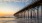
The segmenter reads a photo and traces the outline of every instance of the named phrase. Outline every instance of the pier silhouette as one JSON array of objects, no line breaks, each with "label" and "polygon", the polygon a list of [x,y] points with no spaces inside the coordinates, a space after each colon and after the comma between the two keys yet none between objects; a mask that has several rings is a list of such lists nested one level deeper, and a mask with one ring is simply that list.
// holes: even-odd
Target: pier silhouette
[{"label": "pier silhouette", "polygon": [[[31,19],[31,22],[34,18],[35,20],[35,22],[38,23],[42,23],[42,19],[40,22],[40,20],[42,17],[41,18],[42,14],[42,1],[40,0],[35,1],[35,0],[34,1],[36,2],[31,3],[33,4],[28,5],[21,10],[15,13],[14,16],[18,18],[25,18],[23,19],[27,18],[25,19]],[[28,23],[28,21],[26,22]],[[32,21],[31,23],[33,23]],[[37,20],[39,21],[36,21]],[[25,23],[25,22],[24,21],[24,23]]]}]

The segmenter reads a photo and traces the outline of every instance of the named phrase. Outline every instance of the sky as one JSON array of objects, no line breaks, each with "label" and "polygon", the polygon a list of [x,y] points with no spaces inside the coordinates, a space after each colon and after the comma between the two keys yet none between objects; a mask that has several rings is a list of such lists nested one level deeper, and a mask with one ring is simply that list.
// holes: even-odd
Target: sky
[{"label": "sky", "polygon": [[26,4],[27,3],[21,2],[7,2],[9,3],[5,2],[0,2],[0,16],[3,16],[10,15],[14,14],[23,8]]},{"label": "sky", "polygon": [[[6,16],[6,15],[10,15],[10,16],[16,13],[17,12],[25,7],[26,6],[32,3],[33,1],[32,0],[25,0],[25,1],[24,0],[21,2],[21,1],[18,1],[16,0],[16,1],[14,0],[14,1],[9,1],[9,0],[0,0],[0,16]],[[26,1],[26,2],[25,2]]]},{"label": "sky", "polygon": [[[24,3],[22,3],[22,4],[21,3],[18,4],[18,3],[2,3],[0,4],[0,15],[3,15],[3,14],[13,14],[19,10],[20,10],[20,6],[21,8],[24,6]],[[20,4],[21,4],[21,5]]]}]

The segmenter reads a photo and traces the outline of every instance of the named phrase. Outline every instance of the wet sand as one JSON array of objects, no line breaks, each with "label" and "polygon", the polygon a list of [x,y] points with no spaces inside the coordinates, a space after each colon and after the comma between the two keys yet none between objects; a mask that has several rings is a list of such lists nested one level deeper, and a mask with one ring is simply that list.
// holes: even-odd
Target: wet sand
[{"label": "wet sand", "polygon": [[[32,19],[28,18],[30,19],[26,18],[17,18],[19,19],[13,18],[0,18],[0,23],[42,23],[42,20],[39,20],[39,21],[36,19]],[[9,21],[9,19],[10,19],[10,20]]]}]

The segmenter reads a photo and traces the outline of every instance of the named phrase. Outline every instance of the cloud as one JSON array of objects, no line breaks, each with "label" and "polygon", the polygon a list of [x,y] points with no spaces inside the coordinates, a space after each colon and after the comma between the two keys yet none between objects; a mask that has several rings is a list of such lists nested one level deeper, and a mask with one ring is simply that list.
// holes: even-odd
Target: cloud
[{"label": "cloud", "polygon": [[27,2],[29,0],[0,0],[0,2]]}]

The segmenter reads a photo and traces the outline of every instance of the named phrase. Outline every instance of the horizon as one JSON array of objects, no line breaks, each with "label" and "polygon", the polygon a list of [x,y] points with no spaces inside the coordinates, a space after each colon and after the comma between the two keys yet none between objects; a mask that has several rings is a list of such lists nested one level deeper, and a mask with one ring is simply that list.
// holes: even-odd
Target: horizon
[{"label": "horizon", "polygon": [[[0,16],[4,16],[8,15],[6,16],[10,15],[10,16],[14,14],[25,7],[28,3],[24,2],[17,2],[19,3],[15,2],[5,2],[7,3],[3,2],[5,3],[1,2],[0,3]],[[0,0],[0,1],[1,1],[2,0]],[[31,2],[30,1],[30,3],[31,3]]]},{"label": "horizon", "polygon": [[[0,2],[0,16],[4,16],[8,15],[6,16],[10,15],[10,16],[14,14],[22,9],[26,6],[33,3],[30,3],[34,1],[30,0],[32,1],[28,0],[26,1],[28,2],[8,2],[4,3],[6,2],[2,3],[4,2]],[[6,1],[7,1],[8,0],[6,0]],[[35,1],[36,1],[37,0],[35,0]]]}]

